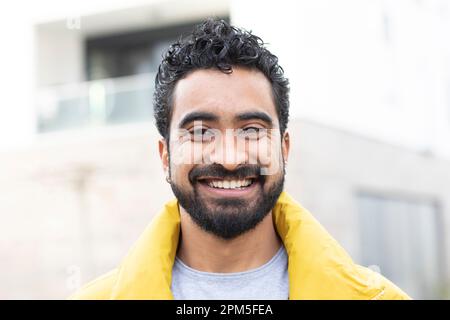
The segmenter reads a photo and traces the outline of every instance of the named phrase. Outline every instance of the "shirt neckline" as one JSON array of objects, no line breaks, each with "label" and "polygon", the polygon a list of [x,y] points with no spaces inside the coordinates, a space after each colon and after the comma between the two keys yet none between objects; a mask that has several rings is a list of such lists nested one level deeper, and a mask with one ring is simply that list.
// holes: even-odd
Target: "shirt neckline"
[{"label": "shirt neckline", "polygon": [[217,273],[201,271],[195,269],[188,266],[177,257],[175,259],[175,263],[174,267],[180,272],[184,274],[197,279],[201,278],[205,279],[206,278],[217,280],[227,280],[238,279],[244,277],[255,277],[265,273],[271,271],[273,265],[286,254],[285,251],[284,245],[282,244],[276,254],[267,262],[259,267],[244,271],[240,272],[224,273]]}]

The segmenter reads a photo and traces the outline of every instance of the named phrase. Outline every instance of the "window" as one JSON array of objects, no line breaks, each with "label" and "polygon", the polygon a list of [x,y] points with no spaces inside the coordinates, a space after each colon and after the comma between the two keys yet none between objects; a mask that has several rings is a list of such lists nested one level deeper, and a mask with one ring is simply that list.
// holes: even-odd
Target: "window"
[{"label": "window", "polygon": [[162,57],[163,51],[183,34],[188,34],[199,21],[194,21],[189,23],[132,32],[89,38],[85,40],[85,66],[86,82],[60,85],[40,90],[37,98],[38,128],[39,132],[45,132],[98,125],[128,123],[133,122],[150,121],[153,114],[152,101],[153,95],[155,74]]},{"label": "window", "polygon": [[445,252],[443,244],[439,207],[436,202],[429,200],[420,200],[404,197],[389,197],[368,193],[358,193],[357,200],[360,221],[361,257],[361,264],[366,266],[375,265],[379,267],[382,274],[392,281],[415,299],[436,299],[442,297],[444,288],[441,286],[443,282],[445,269],[443,265],[445,260],[443,256]]}]

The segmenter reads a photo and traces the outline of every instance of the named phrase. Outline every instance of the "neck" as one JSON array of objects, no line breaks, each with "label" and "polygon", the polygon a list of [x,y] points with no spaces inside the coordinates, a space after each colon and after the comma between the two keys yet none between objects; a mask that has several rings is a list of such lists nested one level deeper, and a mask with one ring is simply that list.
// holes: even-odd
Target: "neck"
[{"label": "neck", "polygon": [[241,272],[260,267],[271,259],[280,248],[282,243],[274,227],[271,212],[253,229],[231,240],[225,240],[203,230],[195,223],[184,209],[180,206],[181,222],[181,228],[180,237],[177,255],[185,264],[192,268],[200,271],[216,273],[224,273]]}]

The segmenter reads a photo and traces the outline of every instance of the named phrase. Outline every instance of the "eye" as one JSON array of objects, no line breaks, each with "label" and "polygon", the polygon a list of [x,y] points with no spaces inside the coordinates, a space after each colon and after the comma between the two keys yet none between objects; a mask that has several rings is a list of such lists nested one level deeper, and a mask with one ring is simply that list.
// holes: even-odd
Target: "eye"
[{"label": "eye", "polygon": [[260,139],[264,134],[265,136],[265,128],[257,127],[253,126],[249,126],[241,129],[238,129],[237,134],[239,137],[244,138],[248,140],[256,140]]},{"label": "eye", "polygon": [[191,141],[196,142],[207,142],[211,141],[214,137],[214,135],[213,130],[207,128],[201,127],[194,127],[193,129],[189,131],[191,136]]}]

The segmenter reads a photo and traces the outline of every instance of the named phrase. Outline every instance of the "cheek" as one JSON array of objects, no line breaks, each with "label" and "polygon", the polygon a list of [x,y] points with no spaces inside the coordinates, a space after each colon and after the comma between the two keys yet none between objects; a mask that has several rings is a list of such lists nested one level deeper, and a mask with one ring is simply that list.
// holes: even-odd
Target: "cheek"
[{"label": "cheek", "polygon": [[191,185],[189,181],[189,173],[192,168],[192,166],[188,165],[175,165],[171,162],[171,177],[172,181],[178,185],[186,187]]},{"label": "cheek", "polygon": [[194,143],[190,141],[183,142],[185,143],[176,144],[172,147],[171,158],[171,162],[175,165],[179,165],[179,166],[183,165],[202,164],[202,153],[203,148],[201,143]]},{"label": "cheek", "polygon": [[270,174],[276,174],[282,167],[282,160],[281,145],[279,141],[268,138],[264,138],[257,141],[251,141],[248,146],[248,151],[250,163],[259,164],[261,167],[266,168],[265,174],[269,174],[268,169],[270,172]]},{"label": "cheek", "polygon": [[265,182],[263,186],[264,191],[267,192],[277,184],[283,179],[284,172],[283,171],[283,164],[280,164],[279,167],[273,165],[269,167],[266,167],[261,169],[264,174]]}]

